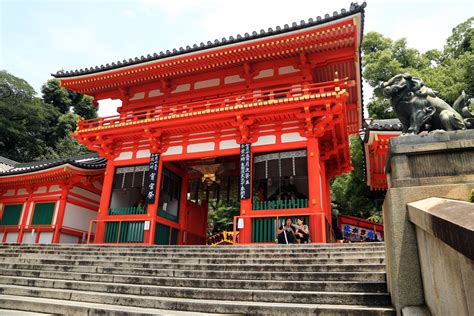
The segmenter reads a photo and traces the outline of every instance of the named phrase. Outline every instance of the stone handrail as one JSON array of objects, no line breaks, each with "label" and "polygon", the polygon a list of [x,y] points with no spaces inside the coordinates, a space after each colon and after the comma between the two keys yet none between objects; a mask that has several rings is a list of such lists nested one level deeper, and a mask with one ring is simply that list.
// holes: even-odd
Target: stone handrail
[{"label": "stone handrail", "polygon": [[474,290],[472,286],[474,282],[474,204],[468,202],[439,198],[429,198],[407,204],[409,221],[415,225],[419,259],[423,284],[423,288],[426,304],[432,315],[474,315]]}]

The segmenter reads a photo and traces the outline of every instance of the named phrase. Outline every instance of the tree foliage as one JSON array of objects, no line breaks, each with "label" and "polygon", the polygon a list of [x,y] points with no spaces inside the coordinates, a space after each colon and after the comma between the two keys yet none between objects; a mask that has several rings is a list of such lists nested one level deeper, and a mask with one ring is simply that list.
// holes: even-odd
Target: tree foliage
[{"label": "tree foliage", "polygon": [[35,90],[24,80],[14,76],[5,71],[0,71],[0,155],[16,161],[28,161],[52,158],[59,158],[88,152],[86,148],[68,135],[75,130],[80,115],[86,118],[95,117],[97,113],[93,107],[90,98],[74,93],[70,93],[59,85],[58,80],[49,80],[42,88],[42,98],[37,97]]},{"label": "tree foliage", "polygon": [[380,216],[381,205],[384,197],[384,193],[380,191],[371,191],[365,182],[364,173],[364,162],[362,150],[362,140],[357,136],[351,136],[350,141],[350,146],[353,169],[350,173],[338,177],[331,182],[331,197],[333,213],[338,214],[349,215],[364,218],[368,218],[375,215]]},{"label": "tree foliage", "polygon": [[[378,88],[381,83],[400,73],[409,73],[422,78],[427,85],[436,91],[441,98],[452,104],[464,89],[469,95],[474,95],[474,33],[473,28],[474,16],[454,28],[451,36],[447,39],[445,47],[442,51],[434,49],[421,53],[416,49],[408,47],[406,39],[400,39],[395,41],[376,32],[370,32],[365,35],[362,45],[363,78],[374,88],[374,94],[369,98],[368,107],[369,117],[377,119],[396,118],[389,101],[383,98]],[[378,222],[382,222],[381,207],[384,197],[384,193],[379,191],[370,191],[365,182],[364,174],[363,147],[359,138],[352,137],[350,146],[354,171],[333,180],[331,184],[331,195],[333,211],[337,214],[351,215],[368,219]]]},{"label": "tree foliage", "polygon": [[231,201],[218,201],[214,199],[209,201],[208,217],[208,221],[210,228],[210,233],[215,234],[224,231],[232,231],[233,227],[234,220],[234,216],[238,216],[240,213],[240,208],[239,201],[229,200]]},{"label": "tree foliage", "polygon": [[447,40],[443,51],[433,49],[423,53],[413,48],[408,47],[405,38],[394,41],[376,32],[370,32],[365,35],[362,45],[363,76],[370,86],[376,89],[368,104],[369,116],[376,119],[391,118],[395,117],[389,102],[383,98],[378,89],[381,83],[400,73],[410,73],[423,79],[426,85],[437,91],[439,96],[451,105],[464,89],[470,95],[474,95],[474,32],[473,28],[474,16],[454,28],[452,34]]}]

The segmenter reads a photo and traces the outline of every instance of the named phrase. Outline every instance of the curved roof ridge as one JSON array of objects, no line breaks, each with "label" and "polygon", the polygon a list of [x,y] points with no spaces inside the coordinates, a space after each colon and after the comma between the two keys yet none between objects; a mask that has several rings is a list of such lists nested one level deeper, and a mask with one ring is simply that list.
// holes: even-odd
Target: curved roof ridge
[{"label": "curved roof ridge", "polygon": [[360,5],[356,2],[351,3],[349,10],[343,9],[339,12],[335,10],[332,15],[326,13],[324,17],[318,16],[316,19],[310,18],[306,21],[302,19],[299,24],[296,22],[292,22],[291,27],[288,23],[283,26],[276,26],[274,30],[270,26],[266,32],[263,28],[259,32],[255,31],[250,33],[238,34],[235,36],[224,37],[220,40],[216,39],[213,41],[202,42],[199,44],[187,45],[185,48],[181,47],[170,50],[163,51],[150,55],[126,59],[98,66],[95,66],[83,69],[79,69],[68,71],[60,70],[51,75],[56,78],[64,78],[97,73],[113,69],[118,69],[124,67],[141,64],[146,62],[159,60],[165,58],[177,56],[208,49],[246,41],[290,32],[330,22],[336,20],[361,12],[363,13],[367,3],[365,1]]},{"label": "curved roof ridge", "polygon": [[77,156],[39,161],[30,162],[26,163],[20,163],[16,164],[13,168],[2,172],[0,172],[0,177],[26,173],[43,170],[67,164],[69,164],[79,168],[88,169],[101,169],[106,167],[107,160],[101,157],[96,153],[88,154]]}]

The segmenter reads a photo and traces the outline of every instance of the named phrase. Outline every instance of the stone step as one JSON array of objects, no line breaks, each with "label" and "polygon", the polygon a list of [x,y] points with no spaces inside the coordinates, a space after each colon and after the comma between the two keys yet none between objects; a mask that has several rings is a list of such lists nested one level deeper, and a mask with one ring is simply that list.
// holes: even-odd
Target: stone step
[{"label": "stone step", "polygon": [[25,258],[1,258],[0,263],[10,264],[12,265],[21,263],[45,265],[61,265],[65,267],[78,266],[83,267],[90,266],[104,269],[105,272],[108,268],[125,268],[148,269],[162,269],[185,270],[213,270],[217,268],[222,271],[279,271],[283,270],[287,272],[321,272],[325,271],[330,272],[344,271],[359,272],[380,272],[385,271],[385,265],[381,262],[376,263],[354,264],[340,264],[336,263],[330,264],[293,264],[284,266],[272,264],[227,264],[223,265],[209,264],[186,264],[178,263],[170,265],[162,265],[157,262],[101,261],[103,260],[79,260],[75,261],[59,259]]},{"label": "stone step", "polygon": [[349,272],[345,271],[339,272],[287,272],[283,271],[271,272],[248,272],[243,275],[241,271],[222,271],[218,270],[200,271],[191,270],[149,269],[139,269],[109,268],[105,270],[103,268],[91,267],[68,266],[23,264],[4,265],[0,264],[1,271],[22,271],[27,270],[36,271],[39,275],[58,274],[62,273],[73,274],[79,274],[81,280],[85,279],[84,275],[89,275],[90,280],[95,280],[95,275],[109,276],[113,280],[114,276],[120,277],[124,276],[138,278],[156,278],[170,278],[168,277],[183,278],[224,279],[236,280],[234,279],[257,280],[298,281],[356,281],[381,282],[386,280],[385,272]]},{"label": "stone step", "polygon": [[257,244],[243,245],[221,246],[193,245],[167,246],[169,245],[144,245],[110,244],[28,244],[6,243],[0,244],[0,249],[9,248],[59,248],[63,249],[68,248],[75,248],[73,249],[85,248],[92,249],[90,248],[111,249],[119,248],[140,249],[190,249],[194,250],[207,249],[230,249],[230,248],[246,250],[259,249],[266,249],[275,248],[282,249],[286,248],[290,249],[301,248],[309,249],[314,248],[324,248],[328,249],[333,248],[362,248],[379,247],[384,248],[385,246],[383,242],[372,243],[344,243],[340,244],[332,243],[310,244],[299,244],[283,245],[271,243],[272,244]]},{"label": "stone step", "polygon": [[24,254],[12,257],[13,256],[0,257],[0,262],[6,261],[25,262],[32,259],[37,260],[48,260],[58,262],[68,261],[93,262],[101,261],[116,262],[123,262],[143,264],[217,264],[221,265],[234,264],[258,264],[283,265],[281,266],[291,265],[295,263],[302,264],[381,264],[385,262],[385,257],[375,257],[361,258],[357,257],[349,258],[309,258],[305,257],[295,258],[280,257],[272,258],[203,258],[199,257],[189,258],[172,257],[174,258],[150,257],[134,257],[86,255],[73,255],[75,256],[57,254],[51,255]]},{"label": "stone step", "polygon": [[[45,280],[44,284],[50,288],[25,285],[2,285],[2,294],[20,296],[27,296],[60,299],[68,299],[77,301],[99,303],[123,305],[129,306],[168,309],[174,309],[168,305],[172,300],[180,299],[224,301],[231,301],[236,299],[240,301],[265,303],[318,304],[352,305],[375,306],[390,306],[390,297],[387,293],[313,292],[300,291],[296,293],[291,291],[269,291],[222,289],[207,289],[160,287],[155,286],[139,287],[127,285],[120,287],[109,285],[109,291],[92,291],[90,286],[84,285],[82,289],[77,281],[67,283],[72,288],[54,288]],[[61,286],[61,282],[55,281],[53,285]],[[200,312],[213,311],[205,310],[195,310]],[[187,311],[196,309],[182,308]],[[119,293],[113,292],[120,289]],[[231,311],[221,311],[226,313]]]},{"label": "stone step", "polygon": [[366,252],[375,251],[384,251],[384,247],[378,246],[372,246],[360,247],[362,246],[326,247],[298,246],[280,246],[274,247],[246,248],[238,246],[212,247],[208,245],[206,249],[201,247],[195,248],[190,248],[182,246],[168,246],[168,248],[160,247],[151,247],[137,246],[133,248],[121,246],[111,247],[84,246],[80,247],[61,247],[44,245],[45,248],[35,245],[33,246],[15,246],[10,248],[0,249],[0,253],[4,253],[12,251],[58,251],[62,252],[71,251],[95,251],[103,253],[112,253],[110,252],[121,253],[127,252],[136,253],[155,253],[159,254],[164,253],[218,253],[222,254],[227,253],[232,254],[243,253],[241,254],[268,253],[304,253],[308,252],[313,253],[331,253],[343,251],[362,251]]},{"label": "stone step", "polygon": [[[5,295],[0,295],[0,305],[9,308],[14,308],[21,311],[19,315],[31,315],[23,311],[32,311],[44,313],[51,313],[51,315],[85,316],[90,315],[127,315],[131,316],[152,315],[202,315],[209,315],[207,313],[176,311],[157,309],[133,307],[105,304],[77,302],[78,301],[50,299],[34,297],[29,297]],[[4,315],[1,309],[0,315]]]},{"label": "stone step", "polygon": [[137,253],[113,252],[72,251],[19,251],[4,253],[0,253],[1,257],[24,257],[28,255],[35,256],[50,256],[54,255],[67,256],[100,256],[101,258],[112,257],[118,257],[129,260],[135,260],[131,258],[151,258],[155,260],[157,258],[165,258],[169,259],[178,258],[198,258],[221,259],[258,259],[273,258],[284,255],[287,258],[323,258],[327,259],[332,258],[368,258],[377,257],[375,258],[385,257],[385,251],[369,252],[356,251],[348,252],[316,253],[278,253],[274,252],[266,253],[262,252],[253,254],[227,253],[223,254],[217,253],[188,253],[184,252],[180,253],[163,253],[159,254],[151,253]]},{"label": "stone step", "polygon": [[146,296],[171,297],[201,299],[206,299],[229,300],[236,298],[247,301],[276,302],[299,303],[305,304],[309,303],[328,304],[336,304],[340,303],[350,305],[388,305],[390,301],[388,294],[381,292],[366,292],[361,288],[356,289],[359,292],[347,292],[317,291],[315,290],[307,291],[299,289],[293,290],[274,290],[252,289],[218,288],[180,287],[117,283],[105,283],[56,279],[54,280],[37,278],[17,277],[0,277],[0,284],[5,285],[13,285],[33,287],[40,291],[44,289],[57,289],[87,291]]},{"label": "stone step", "polygon": [[[174,308],[173,310],[169,309],[141,308],[111,304],[104,304],[78,301],[4,295],[0,295],[0,304],[8,308],[13,308],[21,310],[76,316],[96,315],[202,315],[197,310],[204,311],[205,314],[216,313],[247,314],[276,315],[317,315],[326,316],[330,315],[365,316],[391,316],[396,315],[393,309],[388,307],[348,306],[341,305],[305,304],[261,303],[238,301],[225,301],[176,299],[172,300],[168,306]],[[192,312],[175,311],[179,309],[182,310],[185,308],[192,309]]]},{"label": "stone step", "polygon": [[53,281],[57,279],[59,280],[97,282],[106,283],[114,283],[176,287],[215,288],[245,289],[266,290],[309,291],[350,292],[360,292],[385,293],[387,289],[385,281],[373,281],[361,280],[355,281],[341,280],[333,281],[329,280],[319,281],[308,281],[264,280],[228,279],[179,278],[167,278],[141,277],[122,275],[84,274],[56,272],[40,272],[32,270],[0,270],[0,283],[7,284],[16,284],[14,278],[23,278],[49,280]]}]

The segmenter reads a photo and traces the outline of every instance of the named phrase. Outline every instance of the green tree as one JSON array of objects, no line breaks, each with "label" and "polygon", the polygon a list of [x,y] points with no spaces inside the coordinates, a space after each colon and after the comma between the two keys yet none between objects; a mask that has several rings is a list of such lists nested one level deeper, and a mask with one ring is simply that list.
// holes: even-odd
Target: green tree
[{"label": "green tree", "polygon": [[375,89],[374,94],[367,105],[370,117],[378,119],[395,117],[390,105],[383,97],[378,89],[381,83],[400,73],[410,73],[423,79],[426,85],[437,91],[439,96],[451,105],[464,89],[470,95],[474,95],[474,31],[472,27],[474,20],[473,16],[466,21],[460,24],[453,29],[452,35],[448,38],[443,51],[439,51],[435,49],[422,53],[417,50],[407,46],[407,42],[404,38],[394,41],[376,32],[370,32],[365,36],[361,47],[363,55],[362,61],[363,65],[363,78]]},{"label": "green tree", "polygon": [[233,229],[234,216],[238,216],[240,212],[240,206],[238,201],[218,201],[214,199],[209,201],[208,216],[208,222],[211,227],[211,233],[214,234],[224,231],[232,231]]},{"label": "green tree", "polygon": [[331,182],[331,192],[332,210],[335,215],[340,214],[355,216],[363,218],[377,217],[381,218],[381,206],[384,196],[384,192],[378,191],[371,191],[365,182],[364,173],[364,163],[362,149],[362,140],[357,136],[351,136],[350,141],[350,146],[353,169],[350,173],[338,177]]},{"label": "green tree", "polygon": [[5,71],[0,71],[0,155],[18,161],[28,161],[51,158],[58,158],[88,152],[86,148],[78,144],[69,134],[75,130],[79,117],[78,115],[70,111],[71,106],[80,108],[83,115],[96,116],[95,109],[89,111],[88,106],[92,104],[90,98],[77,94],[63,93],[67,90],[60,87],[58,81],[50,81],[42,87],[44,100],[36,96],[34,89],[24,80],[14,76]]},{"label": "green tree", "polygon": [[56,79],[50,79],[42,87],[42,95],[44,102],[52,105],[58,109],[61,113],[66,114],[72,111],[84,119],[97,118],[97,109],[93,105],[93,98],[65,89],[60,86],[60,82]]}]

